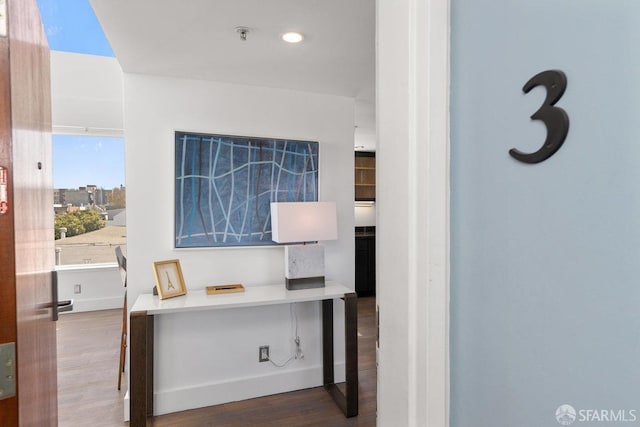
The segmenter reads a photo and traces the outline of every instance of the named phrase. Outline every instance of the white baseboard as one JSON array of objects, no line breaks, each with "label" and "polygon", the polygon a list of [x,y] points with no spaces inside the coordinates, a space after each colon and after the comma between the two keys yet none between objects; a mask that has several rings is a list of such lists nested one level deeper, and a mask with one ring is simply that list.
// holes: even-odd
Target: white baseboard
[{"label": "white baseboard", "polygon": [[87,299],[74,299],[73,311],[68,312],[60,313],[62,314],[74,313],[83,312],[94,311],[120,308],[123,308],[123,302],[124,304],[123,296],[116,297],[111,297]]},{"label": "white baseboard", "polygon": [[[310,368],[289,370],[255,377],[240,378],[232,380],[172,390],[159,390],[154,393],[154,415],[161,415],[169,413],[204,407],[286,392],[321,386],[322,382],[322,366],[315,366]],[[343,382],[345,377],[345,363],[335,364],[335,382]],[[124,399],[124,421],[129,421],[129,392],[127,392]]]}]

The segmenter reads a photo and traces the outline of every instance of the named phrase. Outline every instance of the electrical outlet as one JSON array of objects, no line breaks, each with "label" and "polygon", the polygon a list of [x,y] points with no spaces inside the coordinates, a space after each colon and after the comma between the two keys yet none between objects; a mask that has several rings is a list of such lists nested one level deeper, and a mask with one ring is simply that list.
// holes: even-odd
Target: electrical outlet
[{"label": "electrical outlet", "polygon": [[81,292],[81,284],[75,284],[74,287],[74,293],[76,294],[80,294]]},{"label": "electrical outlet", "polygon": [[259,362],[264,362],[269,361],[269,346],[267,345],[263,346],[260,346],[259,349]]}]

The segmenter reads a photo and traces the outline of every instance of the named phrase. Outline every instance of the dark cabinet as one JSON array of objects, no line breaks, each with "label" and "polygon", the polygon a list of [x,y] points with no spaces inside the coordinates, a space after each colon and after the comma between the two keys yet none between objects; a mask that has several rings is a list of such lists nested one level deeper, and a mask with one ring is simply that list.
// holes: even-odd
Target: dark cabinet
[{"label": "dark cabinet", "polygon": [[355,286],[357,295],[362,296],[375,295],[376,276],[375,251],[375,233],[356,233],[355,242]]}]

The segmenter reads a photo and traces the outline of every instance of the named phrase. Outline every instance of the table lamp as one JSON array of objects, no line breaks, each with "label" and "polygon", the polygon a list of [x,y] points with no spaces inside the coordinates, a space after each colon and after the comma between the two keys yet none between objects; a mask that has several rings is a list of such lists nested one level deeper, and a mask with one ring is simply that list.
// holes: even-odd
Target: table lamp
[{"label": "table lamp", "polygon": [[324,247],[316,241],[337,240],[337,227],[336,206],[335,202],[273,202],[271,208],[272,241],[279,243],[297,243],[285,246],[285,267],[286,289],[293,290],[324,287]]}]

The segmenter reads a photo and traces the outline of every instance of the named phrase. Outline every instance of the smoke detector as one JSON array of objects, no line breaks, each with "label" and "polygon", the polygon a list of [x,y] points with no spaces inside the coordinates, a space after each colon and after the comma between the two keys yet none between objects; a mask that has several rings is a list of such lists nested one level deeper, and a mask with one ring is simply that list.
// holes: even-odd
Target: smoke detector
[{"label": "smoke detector", "polygon": [[241,40],[243,41],[247,41],[247,36],[250,31],[250,28],[242,26],[239,26],[235,28],[235,30],[239,35]]}]

